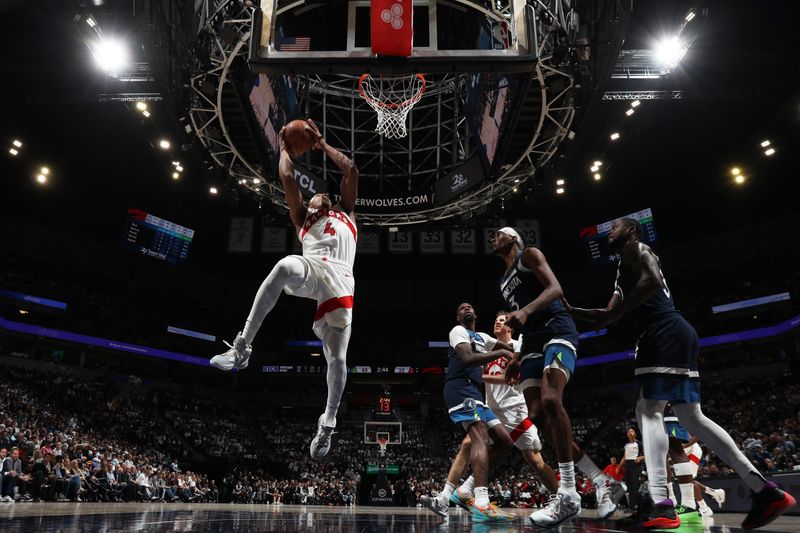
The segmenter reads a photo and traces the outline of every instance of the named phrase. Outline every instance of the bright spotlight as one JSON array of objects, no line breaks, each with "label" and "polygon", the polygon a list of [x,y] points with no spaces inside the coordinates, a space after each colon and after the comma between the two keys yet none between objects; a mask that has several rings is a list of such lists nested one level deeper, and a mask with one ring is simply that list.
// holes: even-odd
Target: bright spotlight
[{"label": "bright spotlight", "polygon": [[768,147],[771,143],[769,140],[765,140],[760,143],[760,146],[764,148]]},{"label": "bright spotlight", "polygon": [[768,148],[768,149],[764,151],[764,155],[769,156],[773,155],[774,154],[776,150],[773,148]]},{"label": "bright spotlight", "polygon": [[689,22],[694,19],[696,15],[694,11],[691,11],[686,15],[685,20],[687,22]]},{"label": "bright spotlight", "polygon": [[102,39],[92,47],[92,52],[101,69],[112,75],[117,73],[129,63],[128,51],[125,46],[121,41],[114,39]]},{"label": "bright spotlight", "polygon": [[677,35],[673,37],[663,39],[657,43],[653,51],[655,60],[663,66],[668,71],[675,67],[680,61],[685,54],[688,48],[680,39]]},{"label": "bright spotlight", "polygon": [[597,172],[599,169],[600,168],[596,165],[595,165],[590,168],[591,173],[592,172]]},{"label": "bright spotlight", "polygon": [[147,105],[146,103],[142,101],[138,101],[137,103],[136,101],[136,108],[141,111],[145,111],[147,109]]},{"label": "bright spotlight", "polygon": [[563,188],[558,188],[557,187],[556,192],[559,195],[563,195],[565,191],[565,189]]},{"label": "bright spotlight", "polygon": [[743,184],[745,181],[745,176],[739,174],[735,176],[734,180],[736,184]]},{"label": "bright spotlight", "polygon": [[598,160],[597,160],[593,162],[593,165],[599,167],[603,165],[603,162]]},{"label": "bright spotlight", "polygon": [[40,168],[40,173],[46,176],[47,175],[49,175],[50,171],[48,167],[44,166]]},{"label": "bright spotlight", "polygon": [[217,195],[218,193],[218,189],[215,187],[210,187],[209,192],[213,195]]},{"label": "bright spotlight", "polygon": [[10,148],[9,151],[10,154],[14,156],[18,155],[18,150],[14,148]]},{"label": "bright spotlight", "polygon": [[556,185],[561,186],[563,186],[565,184],[565,180],[564,179],[560,179],[556,181]]},{"label": "bright spotlight", "polygon": [[149,111],[145,110],[141,113],[147,118],[149,118],[151,115]]},{"label": "bright spotlight", "polygon": [[93,17],[91,16],[89,16],[86,20],[87,24],[92,28],[94,28],[97,24]]},{"label": "bright spotlight", "polygon": [[252,183],[256,185],[260,184],[262,180],[260,178],[256,177],[254,179],[253,177]]},{"label": "bright spotlight", "polygon": [[180,165],[180,162],[178,161],[172,161],[172,165],[176,167]]},{"label": "bright spotlight", "polygon": [[177,172],[173,172],[172,174],[172,178],[176,180],[180,178],[180,174]]},{"label": "bright spotlight", "polygon": [[602,177],[600,173],[596,173],[593,175],[594,179],[594,180],[599,181]]},{"label": "bright spotlight", "polygon": [[22,142],[16,139],[12,141],[12,143],[14,147],[19,148],[23,147],[22,146]]},{"label": "bright spotlight", "polygon": [[175,167],[178,172],[183,172],[183,170],[184,170],[182,166],[179,165]]},{"label": "bright spotlight", "polygon": [[610,137],[611,140],[616,140],[620,138],[620,134],[617,132],[615,132],[611,134]]},{"label": "bright spotlight", "polygon": [[730,170],[730,171],[733,176],[737,176],[741,174],[741,172],[740,168],[736,167],[732,167]]},{"label": "bright spotlight", "polygon": [[165,139],[163,139],[159,141],[159,144],[160,148],[165,149],[165,150],[170,148],[171,145],[169,141]]},{"label": "bright spotlight", "polygon": [[41,184],[45,184],[47,181],[47,177],[43,174],[38,174],[36,177],[36,181]]},{"label": "bright spotlight", "polygon": [[640,101],[639,100],[635,100],[631,102],[631,107],[634,108],[638,107],[640,105]]},{"label": "bright spotlight", "polygon": [[633,108],[629,108],[626,112],[626,116],[630,116],[634,114],[635,110]]}]

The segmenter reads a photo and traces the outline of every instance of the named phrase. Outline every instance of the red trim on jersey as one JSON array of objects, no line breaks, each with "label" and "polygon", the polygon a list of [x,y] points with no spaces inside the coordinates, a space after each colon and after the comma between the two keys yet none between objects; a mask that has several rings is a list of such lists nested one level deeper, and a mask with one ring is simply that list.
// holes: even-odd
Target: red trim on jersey
[{"label": "red trim on jersey", "polygon": [[525,418],[520,424],[511,431],[510,435],[511,439],[515,442],[529,429],[533,426],[532,420]]},{"label": "red trim on jersey", "polygon": [[338,309],[352,309],[354,300],[353,295],[336,298],[332,298],[324,302],[319,305],[315,315],[314,321],[320,320],[326,314]]},{"label": "red trim on jersey", "polygon": [[345,223],[352,233],[355,240],[357,240],[357,230],[347,214],[341,211],[333,211],[340,214],[341,212],[342,217],[337,216],[337,218]]},{"label": "red trim on jersey", "polygon": [[344,212],[336,210],[330,210],[326,212],[318,211],[307,218],[300,233],[300,240],[302,240],[308,232],[311,227],[324,217],[333,217],[345,223],[357,241],[357,231],[351,220]]},{"label": "red trim on jersey", "polygon": [[700,459],[701,458],[694,455],[688,455],[688,457],[690,460],[691,461],[697,465],[699,465]]}]

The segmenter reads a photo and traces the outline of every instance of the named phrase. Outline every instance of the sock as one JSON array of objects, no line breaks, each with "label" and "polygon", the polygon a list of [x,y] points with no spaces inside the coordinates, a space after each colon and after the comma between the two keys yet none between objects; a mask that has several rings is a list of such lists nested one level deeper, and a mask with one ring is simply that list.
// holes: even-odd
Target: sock
[{"label": "sock", "polygon": [[681,499],[680,503],[685,507],[691,509],[696,509],[696,505],[694,497],[694,486],[692,482],[679,484],[681,495]]},{"label": "sock", "polygon": [[576,493],[574,463],[572,461],[565,463],[558,462],[560,478],[559,490],[563,490],[571,494]]},{"label": "sock", "polygon": [[697,504],[697,508],[702,511],[704,511],[709,508],[708,507],[707,503],[703,500],[700,500],[696,502]]},{"label": "sock", "polygon": [[471,474],[459,488],[462,493],[469,494],[473,494],[474,486],[474,478]]},{"label": "sock", "polygon": [[448,502],[450,497],[453,493],[455,489],[455,485],[447,481],[446,481],[443,489],[437,497],[441,501]]},{"label": "sock", "polygon": [[487,507],[490,503],[488,495],[488,487],[475,487],[474,491],[475,499],[475,505],[482,508]]},{"label": "sock", "polygon": [[328,366],[326,377],[328,389],[326,408],[324,415],[324,425],[331,427],[336,427],[336,416],[345,387],[347,377],[346,354],[351,332],[351,325],[341,328],[333,327],[322,321],[315,326],[315,333],[323,341],[323,352]]},{"label": "sock", "polygon": [[598,467],[585,453],[576,464],[577,468],[587,475],[595,485],[600,485],[610,478],[603,473]]},{"label": "sock", "polygon": [[677,501],[674,491],[673,484],[674,483],[668,482],[667,486],[669,499],[674,500],[672,501]]},{"label": "sock", "polygon": [[646,466],[648,473],[648,485],[652,502],[659,503],[668,499],[666,459],[669,447],[669,442],[663,422],[663,413],[666,401],[647,399],[640,397],[636,405],[636,414],[642,436]]},{"label": "sock", "polygon": [[761,492],[767,486],[767,481],[737,447],[730,435],[721,427],[703,414],[699,403],[673,404],[673,410],[682,425],[688,430],[690,434],[696,436],[707,445],[728,465],[733,468],[747,486],[755,493]]}]

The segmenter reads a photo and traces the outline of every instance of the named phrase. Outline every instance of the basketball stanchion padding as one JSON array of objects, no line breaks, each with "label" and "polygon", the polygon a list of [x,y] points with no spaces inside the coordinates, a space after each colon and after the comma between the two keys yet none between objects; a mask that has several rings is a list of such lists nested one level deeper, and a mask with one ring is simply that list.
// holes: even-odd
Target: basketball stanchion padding
[{"label": "basketball stanchion padding", "polygon": [[371,24],[371,48],[373,53],[387,56],[410,57],[412,53],[413,41],[413,0],[371,0],[370,8]]}]

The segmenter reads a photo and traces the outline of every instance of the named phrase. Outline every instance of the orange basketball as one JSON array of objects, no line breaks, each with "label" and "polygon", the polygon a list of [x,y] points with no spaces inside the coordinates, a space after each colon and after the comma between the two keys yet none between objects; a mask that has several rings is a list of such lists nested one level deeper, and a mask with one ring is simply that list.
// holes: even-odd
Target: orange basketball
[{"label": "orange basketball", "polygon": [[297,155],[303,154],[309,151],[315,143],[314,135],[306,130],[307,125],[307,121],[302,119],[298,119],[290,122],[285,126],[284,137],[286,147],[290,154]]}]

